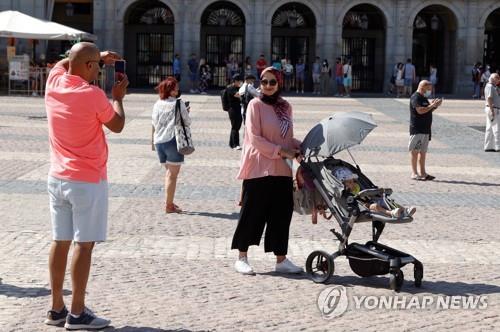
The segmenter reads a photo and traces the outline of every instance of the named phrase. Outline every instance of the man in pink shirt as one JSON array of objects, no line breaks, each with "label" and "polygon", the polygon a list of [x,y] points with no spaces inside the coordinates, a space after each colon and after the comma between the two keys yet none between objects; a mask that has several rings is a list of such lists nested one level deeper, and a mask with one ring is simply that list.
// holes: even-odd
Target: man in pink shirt
[{"label": "man in pink shirt", "polygon": [[[85,292],[90,270],[92,250],[95,242],[106,240],[108,197],[107,172],[106,168],[108,153],[108,149],[102,125],[117,133],[122,131],[125,121],[125,116],[122,102],[128,83],[127,77],[123,76],[112,88],[113,103],[111,104],[102,89],[89,83],[97,80],[101,64],[112,64],[121,57],[111,51],[100,52],[94,43],[80,42],[72,47],[68,58],[58,62],[50,72],[47,80],[45,101],[48,122],[50,149],[50,166],[48,184],[53,240],[50,252],[49,265],[52,296],[52,308],[48,311],[45,323],[49,325],[58,325],[64,322],[66,329],[103,328],[109,325],[110,321],[96,316],[85,307]],[[63,285],[69,248],[73,241],[74,247],[71,269],[72,287],[72,303],[70,312],[66,309],[63,298]]]}]

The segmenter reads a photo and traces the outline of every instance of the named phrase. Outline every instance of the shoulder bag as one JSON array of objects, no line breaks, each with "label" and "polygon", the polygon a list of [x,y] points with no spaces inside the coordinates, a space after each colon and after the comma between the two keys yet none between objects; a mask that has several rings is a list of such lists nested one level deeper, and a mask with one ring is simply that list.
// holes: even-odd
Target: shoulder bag
[{"label": "shoulder bag", "polygon": [[181,113],[181,106],[180,108],[181,99],[177,99],[175,107],[175,126],[174,128],[177,147],[178,152],[183,155],[188,155],[194,152],[195,148],[193,143],[191,134],[190,127],[185,125]]}]

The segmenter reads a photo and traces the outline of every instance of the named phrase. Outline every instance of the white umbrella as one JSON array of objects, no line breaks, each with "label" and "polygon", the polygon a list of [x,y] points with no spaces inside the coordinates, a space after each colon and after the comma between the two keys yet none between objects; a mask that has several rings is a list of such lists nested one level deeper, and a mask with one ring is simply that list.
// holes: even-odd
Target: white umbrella
[{"label": "white umbrella", "polygon": [[338,113],[324,119],[310,130],[304,139],[301,146],[303,152],[306,157],[314,156],[329,157],[345,149],[361,143],[368,134],[377,126],[374,121],[371,115],[363,112],[352,111],[347,113]]},{"label": "white umbrella", "polygon": [[17,11],[8,11],[0,12],[0,37],[5,37],[31,39],[64,40],[74,40],[78,39],[97,40],[97,36],[91,34],[86,32],[82,31],[53,22],[40,19],[27,15]]}]

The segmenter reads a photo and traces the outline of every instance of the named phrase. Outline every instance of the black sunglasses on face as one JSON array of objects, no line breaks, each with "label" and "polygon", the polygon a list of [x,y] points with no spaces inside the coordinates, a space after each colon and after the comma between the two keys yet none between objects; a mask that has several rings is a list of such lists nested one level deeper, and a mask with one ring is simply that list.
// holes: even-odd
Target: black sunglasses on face
[{"label": "black sunglasses on face", "polygon": [[266,86],[264,85],[275,86],[277,85],[277,80],[273,79],[270,80],[264,79],[262,80],[261,81],[261,85]]},{"label": "black sunglasses on face", "polygon": [[94,62],[98,64],[100,69],[102,69],[104,67],[104,63],[105,62],[101,61],[90,60],[86,62],[86,64]]}]

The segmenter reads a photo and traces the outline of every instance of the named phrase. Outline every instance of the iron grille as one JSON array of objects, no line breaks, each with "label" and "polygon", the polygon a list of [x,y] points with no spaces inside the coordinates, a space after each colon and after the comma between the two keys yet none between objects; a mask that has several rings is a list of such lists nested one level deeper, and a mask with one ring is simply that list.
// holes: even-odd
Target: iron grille
[{"label": "iron grille", "polygon": [[174,56],[174,39],[173,34],[161,33],[137,33],[137,57],[136,80],[136,85],[141,87],[150,86],[155,86],[168,76],[173,75],[173,71],[172,60]]},{"label": "iron grille", "polygon": [[375,38],[343,38],[342,51],[342,57],[345,59],[351,59],[352,69],[352,90],[361,91],[374,91],[378,89],[375,85]]},{"label": "iron grille", "polygon": [[206,35],[206,60],[212,71],[212,79],[211,86],[214,88],[223,88],[230,82],[230,74],[228,71],[226,66],[228,61],[231,57],[235,58],[239,65],[240,73],[243,61],[243,42],[244,38],[243,35],[232,35],[215,34],[211,35]]}]

